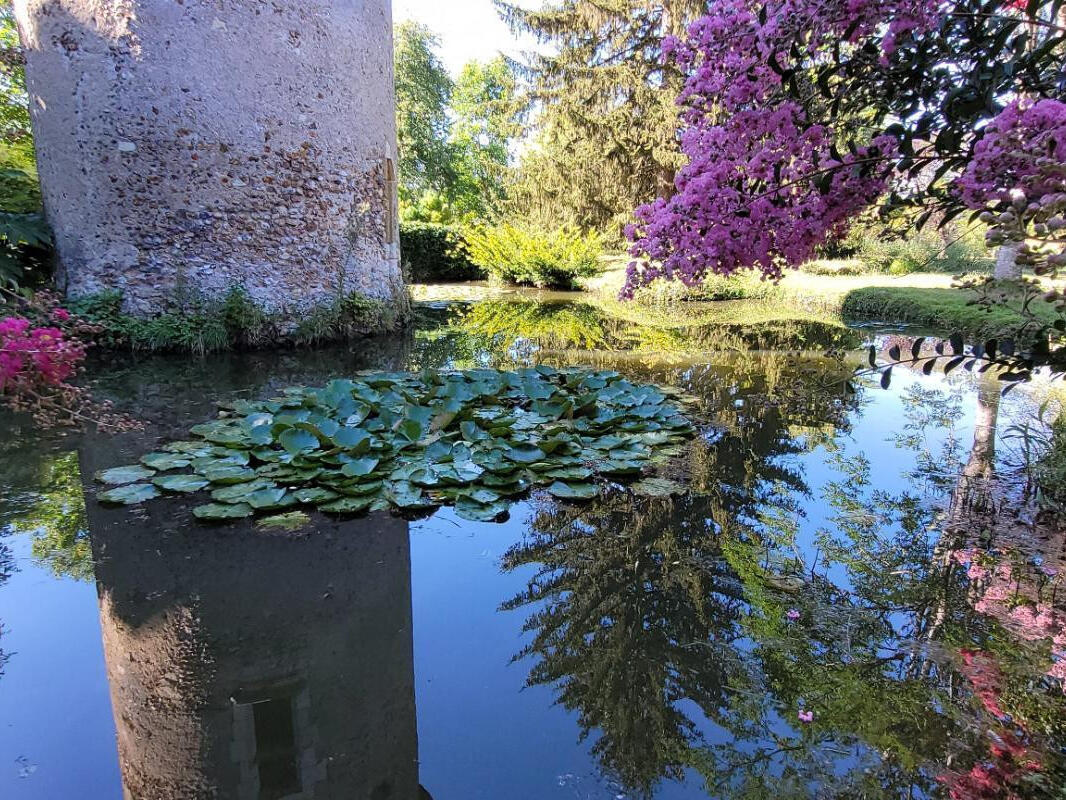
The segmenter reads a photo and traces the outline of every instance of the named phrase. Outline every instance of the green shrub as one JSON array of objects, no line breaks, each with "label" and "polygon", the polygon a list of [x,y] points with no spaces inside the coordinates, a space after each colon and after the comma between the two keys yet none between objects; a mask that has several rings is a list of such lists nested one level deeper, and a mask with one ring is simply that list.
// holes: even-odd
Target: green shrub
[{"label": "green shrub", "polygon": [[468,230],[465,237],[471,261],[483,269],[495,280],[511,284],[530,285],[542,288],[576,288],[578,279],[596,275],[600,270],[599,259],[603,252],[602,238],[596,233],[584,234],[571,228],[561,228],[551,232],[505,223],[490,227],[482,227]]},{"label": "green shrub", "polygon": [[643,305],[664,306],[684,302],[766,299],[776,295],[778,291],[777,286],[771,281],[762,279],[759,273],[744,271],[728,276],[708,275],[699,286],[689,287],[679,281],[658,281],[637,291],[633,300]]},{"label": "green shrub", "polygon": [[457,227],[433,223],[403,222],[400,226],[401,256],[408,279],[415,282],[432,282],[477,280],[483,276],[480,270],[470,261],[462,235]]},{"label": "green shrub", "polygon": [[287,311],[267,312],[257,306],[243,287],[234,287],[220,300],[193,299],[184,301],[179,309],[149,317],[138,317],[123,312],[121,292],[108,291],[73,299],[67,305],[73,312],[103,329],[98,341],[106,348],[156,352],[189,352],[197,355],[231,349],[246,349],[277,345],[305,345],[355,338],[375,331],[397,327],[402,311],[356,293],[298,315]]},{"label": "green shrub", "polygon": [[42,284],[50,274],[52,259],[52,241],[51,232],[41,211],[41,198],[32,142],[28,139],[11,142],[0,142],[0,287],[18,288],[22,286]]},{"label": "green shrub", "polygon": [[940,272],[954,274],[964,272],[988,272],[991,268],[993,260],[980,231],[974,230],[960,237],[949,235],[946,242],[939,231],[930,229],[910,233],[902,238],[889,238],[873,230],[861,228],[850,234],[847,242],[868,273],[905,275],[917,272]]}]

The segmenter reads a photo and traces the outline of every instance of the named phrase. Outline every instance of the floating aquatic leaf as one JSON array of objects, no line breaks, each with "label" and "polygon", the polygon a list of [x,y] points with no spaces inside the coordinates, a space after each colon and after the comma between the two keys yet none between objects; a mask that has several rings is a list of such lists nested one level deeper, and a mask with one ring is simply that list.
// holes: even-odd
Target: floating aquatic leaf
[{"label": "floating aquatic leaf", "polygon": [[595,484],[589,483],[578,483],[574,482],[568,483],[560,481],[556,481],[548,487],[548,491],[554,496],[561,499],[576,500],[587,500],[592,499],[598,496],[599,490]]},{"label": "floating aquatic leaf", "polygon": [[379,460],[374,458],[360,458],[345,464],[341,470],[342,474],[349,477],[363,477],[372,474],[379,464]]},{"label": "floating aquatic leaf", "polygon": [[237,465],[223,466],[209,468],[202,473],[205,478],[212,484],[228,485],[250,481],[255,479],[257,474],[255,470]]},{"label": "floating aquatic leaf", "polygon": [[[511,371],[476,369],[462,372],[372,373],[332,381],[323,388],[291,387],[272,400],[227,403],[219,419],[192,428],[201,441],[174,442],[144,457],[141,465],[116,469],[112,479],[132,483],[155,477],[154,468],[172,473],[155,479],[167,491],[209,491],[215,503],[201,507],[196,516],[205,519],[237,518],[302,503],[345,514],[396,508],[415,511],[453,502],[463,519],[490,520],[502,517],[512,499],[540,485],[564,499],[589,499],[599,492],[592,480],[598,474],[620,479],[653,474],[652,466],[684,451],[683,444],[692,434],[692,425],[658,387],[630,383],[615,372],[530,368]],[[634,491],[660,495],[680,490],[674,483],[643,480]],[[157,491],[154,484],[143,484],[129,496]]]},{"label": "floating aquatic leaf", "polygon": [[105,503],[127,505],[137,504],[160,496],[158,489],[152,484],[137,483],[124,485],[113,489],[102,492],[96,496],[100,501]]},{"label": "floating aquatic leaf", "polygon": [[104,470],[96,473],[95,478],[98,482],[114,485],[120,485],[133,483],[155,476],[155,471],[140,465],[127,465]]},{"label": "floating aquatic leaf", "polygon": [[333,436],[332,440],[335,445],[357,455],[361,455],[370,449],[372,442],[371,436],[366,431],[347,427],[340,428]]},{"label": "floating aquatic leaf", "polygon": [[374,502],[374,499],[369,497],[343,497],[338,499],[318,505],[319,510],[329,513],[340,513],[344,514],[359,513],[368,510]]},{"label": "floating aquatic leaf", "polygon": [[486,504],[481,503],[465,495],[460,495],[455,502],[455,513],[462,518],[473,521],[491,522],[507,511],[509,506],[508,502],[496,501]]},{"label": "floating aquatic leaf", "polygon": [[318,487],[310,487],[296,490],[294,496],[299,503],[313,504],[324,503],[339,497],[338,493],[329,489]]},{"label": "floating aquatic leaf", "polygon": [[243,501],[257,510],[275,510],[295,505],[298,501],[293,495],[289,495],[284,488],[264,488],[248,494]]},{"label": "floating aquatic leaf", "polygon": [[159,452],[147,454],[140,459],[142,464],[154,470],[163,471],[186,468],[191,465],[191,458],[174,453]]},{"label": "floating aquatic leaf", "polygon": [[160,488],[170,492],[183,493],[190,493],[198,491],[205,488],[211,484],[207,479],[195,475],[179,474],[175,475],[158,476],[153,479],[153,483]]},{"label": "floating aquatic leaf", "polygon": [[243,502],[244,498],[251,493],[263,489],[276,487],[272,481],[260,479],[244,483],[241,483],[214,490],[211,494],[212,499],[225,503],[238,503]]},{"label": "floating aquatic leaf", "polygon": [[235,504],[221,504],[214,503],[195,507],[192,512],[199,520],[216,521],[237,519],[249,517],[254,514],[254,509],[249,505],[243,503]]},{"label": "floating aquatic leaf", "polygon": [[523,445],[510,448],[503,453],[507,458],[515,462],[525,464],[533,463],[544,459],[546,455],[544,451],[537,447],[529,445]]},{"label": "floating aquatic leaf", "polygon": [[317,449],[320,443],[318,438],[312,433],[308,431],[296,428],[287,428],[281,432],[278,439],[279,444],[287,451],[294,454],[302,452]]}]

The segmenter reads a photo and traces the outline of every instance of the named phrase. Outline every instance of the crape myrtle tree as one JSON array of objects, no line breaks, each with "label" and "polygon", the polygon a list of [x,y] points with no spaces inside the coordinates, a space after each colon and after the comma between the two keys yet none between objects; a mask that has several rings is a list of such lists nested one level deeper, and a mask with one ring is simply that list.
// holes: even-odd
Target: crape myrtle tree
[{"label": "crape myrtle tree", "polygon": [[1066,70],[1066,15],[1060,0],[719,0],[678,39],[665,39],[663,53],[683,70],[681,148],[688,161],[677,176],[674,194],[640,207],[628,232],[634,254],[623,296],[664,277],[695,285],[711,274],[727,275],[750,267],[775,280],[785,267],[803,263],[858,215],[875,207],[920,226],[935,220],[942,224],[968,212],[989,224],[989,243],[1015,246],[1018,262],[1046,275],[1065,263],[1060,249],[1066,224]]}]

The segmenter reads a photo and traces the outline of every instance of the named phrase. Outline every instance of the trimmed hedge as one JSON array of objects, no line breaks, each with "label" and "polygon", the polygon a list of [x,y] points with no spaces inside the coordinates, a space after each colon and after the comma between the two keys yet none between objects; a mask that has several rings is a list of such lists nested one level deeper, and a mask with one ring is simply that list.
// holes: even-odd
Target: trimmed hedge
[{"label": "trimmed hedge", "polygon": [[454,226],[431,223],[403,222],[400,226],[401,257],[410,280],[416,282],[467,281],[481,279],[484,275],[469,259],[465,243],[460,230]]}]

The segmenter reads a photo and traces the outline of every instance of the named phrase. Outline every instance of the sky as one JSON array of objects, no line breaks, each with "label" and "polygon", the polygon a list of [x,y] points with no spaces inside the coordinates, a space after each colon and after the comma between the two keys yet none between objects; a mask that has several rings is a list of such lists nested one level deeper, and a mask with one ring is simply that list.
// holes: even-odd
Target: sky
[{"label": "sky", "polygon": [[[532,49],[533,43],[527,39],[520,41],[513,36],[497,14],[491,0],[393,0],[393,20],[399,22],[410,19],[425,24],[441,38],[440,58],[453,76],[457,76],[463,65],[470,60],[489,61],[502,51],[515,57],[525,50]],[[533,7],[541,5],[533,0],[525,0],[519,4]]]}]

